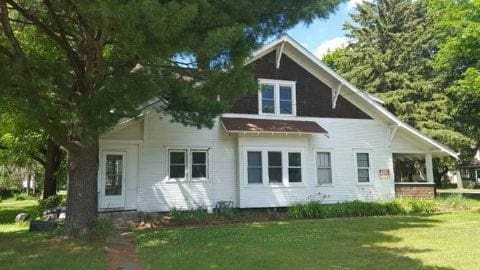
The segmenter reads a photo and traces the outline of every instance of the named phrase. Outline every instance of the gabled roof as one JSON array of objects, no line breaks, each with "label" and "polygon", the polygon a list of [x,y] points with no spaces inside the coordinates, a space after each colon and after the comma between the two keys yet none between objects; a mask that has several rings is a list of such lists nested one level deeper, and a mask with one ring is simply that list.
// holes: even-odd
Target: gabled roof
[{"label": "gabled roof", "polygon": [[[420,131],[405,123],[398,118],[381,105],[381,100],[357,88],[326,65],[320,61],[317,57],[288,35],[283,35],[283,36],[267,44],[255,51],[249,59],[247,59],[246,64],[251,63],[271,52],[277,49],[278,57],[281,57],[286,43],[295,50],[307,58],[319,69],[328,75],[342,87],[342,91],[345,91],[349,93],[339,93],[344,96],[354,95],[364,101],[373,111],[377,112],[384,117],[396,127],[419,139],[423,143],[430,145],[442,152],[458,159],[458,153],[446,146],[420,132]],[[277,57],[277,65],[280,61]]]}]

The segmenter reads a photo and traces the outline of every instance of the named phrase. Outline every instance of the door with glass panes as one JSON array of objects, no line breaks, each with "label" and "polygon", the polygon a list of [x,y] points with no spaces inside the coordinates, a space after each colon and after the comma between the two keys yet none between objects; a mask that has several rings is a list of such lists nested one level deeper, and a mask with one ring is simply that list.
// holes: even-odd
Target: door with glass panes
[{"label": "door with glass panes", "polygon": [[125,205],[125,192],[126,170],[126,152],[103,152],[101,163],[102,169],[102,174],[100,178],[100,185],[99,190],[101,199],[100,202],[100,207],[105,209],[118,208],[123,208]]}]

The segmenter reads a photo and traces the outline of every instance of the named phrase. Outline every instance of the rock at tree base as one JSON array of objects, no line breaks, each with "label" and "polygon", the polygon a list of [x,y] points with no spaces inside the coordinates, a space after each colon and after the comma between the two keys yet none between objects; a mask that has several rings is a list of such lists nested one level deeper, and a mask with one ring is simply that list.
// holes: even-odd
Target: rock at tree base
[{"label": "rock at tree base", "polygon": [[25,213],[19,213],[15,218],[15,222],[22,222],[27,220],[29,216],[29,214]]}]

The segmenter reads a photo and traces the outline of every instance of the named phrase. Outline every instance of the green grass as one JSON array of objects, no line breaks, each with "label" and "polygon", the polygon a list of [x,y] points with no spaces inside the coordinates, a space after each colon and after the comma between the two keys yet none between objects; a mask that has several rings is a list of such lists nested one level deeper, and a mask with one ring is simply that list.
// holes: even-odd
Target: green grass
[{"label": "green grass", "polygon": [[190,228],[163,229],[139,232],[136,240],[141,259],[146,269],[478,269],[480,235],[478,231],[480,227],[480,212],[476,210],[462,211],[434,215],[370,217],[356,218],[338,218],[319,220],[301,220]]},{"label": "green grass", "polygon": [[37,202],[33,200],[16,201],[12,199],[0,202],[0,269],[42,269],[104,269],[105,265],[103,255],[102,244],[99,242],[89,242],[62,237],[51,233],[41,232],[36,232],[32,233],[28,232],[28,223],[14,224],[15,215],[21,212],[35,213]]}]

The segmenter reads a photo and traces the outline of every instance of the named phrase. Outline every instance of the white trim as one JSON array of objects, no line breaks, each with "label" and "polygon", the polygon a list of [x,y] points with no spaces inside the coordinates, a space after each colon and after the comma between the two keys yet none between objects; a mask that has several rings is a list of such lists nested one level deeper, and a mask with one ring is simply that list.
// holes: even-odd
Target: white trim
[{"label": "white trim", "polygon": [[341,82],[336,89],[334,88],[332,88],[332,108],[334,109],[336,108],[336,104],[342,88],[343,84]]},{"label": "white trim", "polygon": [[[241,186],[242,188],[249,187],[260,187],[271,188],[282,187],[305,186],[306,182],[305,174],[306,168],[306,152],[304,148],[300,147],[290,147],[286,148],[282,147],[271,147],[244,146],[242,149],[243,162],[244,166],[238,170],[243,170],[243,175],[244,179],[241,180],[242,185]],[[282,183],[274,183],[270,184],[268,174],[268,152],[282,152]],[[262,168],[262,183],[248,183],[248,152],[261,152]],[[300,153],[301,157],[301,182],[289,182],[289,177],[288,172],[289,166],[288,153],[292,152]]]},{"label": "white trim", "polygon": [[280,48],[277,48],[276,55],[276,68],[278,69],[280,68],[281,58],[282,56],[285,43],[283,42],[282,41]]},{"label": "white trim", "polygon": [[[99,193],[100,191],[100,195],[101,201],[99,205],[99,209],[109,209],[116,208],[123,209],[125,208],[126,194],[127,169],[127,151],[123,150],[109,150],[101,150],[101,160],[99,165],[101,166],[101,181],[98,181],[101,183]],[[105,195],[106,175],[106,160],[108,155],[122,155],[122,180],[121,195]],[[121,200],[120,202],[117,200]]]},{"label": "white trim", "polygon": [[145,141],[141,140],[134,140],[116,139],[99,139],[99,143],[102,144],[141,144]]},{"label": "white trim", "polygon": [[[205,181],[209,179],[209,169],[210,165],[209,158],[209,153],[208,149],[197,149],[191,148],[193,149],[189,149],[188,160],[189,158],[189,170],[191,172],[190,177],[191,175],[190,180],[201,180]],[[204,165],[202,164],[193,164],[193,154],[194,152],[201,153],[205,153],[205,167],[206,165],[205,172],[206,177],[193,177],[193,165]]]},{"label": "white trim", "polygon": [[[166,157],[165,161],[166,167],[166,177],[165,175],[166,182],[174,182],[178,181],[187,182],[202,182],[209,181],[210,177],[210,166],[211,162],[210,157],[210,153],[211,147],[185,146],[170,146],[166,148]],[[170,178],[170,152],[184,152],[186,156],[185,157],[185,174],[184,178]],[[193,166],[192,157],[192,152],[206,152],[206,178],[193,178],[192,175],[192,164]]]},{"label": "white trim", "polygon": [[[296,116],[296,81],[279,80],[271,79],[259,78],[258,81],[259,88],[258,93],[258,109],[259,115],[283,116]],[[261,85],[272,85],[274,93],[273,92],[274,112],[272,113],[264,113],[262,109],[262,92]],[[291,87],[291,99],[292,113],[290,114],[280,113],[280,86]]]},{"label": "white trim", "polygon": [[254,52],[251,57],[246,60],[245,64],[247,65],[262,57],[270,52],[281,43],[287,43],[310,60],[320,68],[326,72],[338,82],[345,86],[344,89],[353,93],[364,101],[371,107],[380,113],[392,122],[413,135],[420,138],[425,142],[441,150],[441,152],[458,159],[458,154],[446,146],[425,135],[416,129],[405,123],[399,119],[382,106],[367,93],[360,90],[353,85],[324,64],[314,55],[293,39],[287,35],[283,35],[282,37],[267,44]]},{"label": "white trim", "polygon": [[[167,168],[166,170],[167,174],[166,179],[169,181],[184,181],[188,179],[188,149],[180,149],[170,148],[172,149],[167,149],[167,155],[166,162]],[[171,178],[170,175],[170,168],[171,164],[170,159],[170,153],[184,153],[184,177],[182,178]],[[176,165],[180,165],[178,164],[173,164]]]},{"label": "white trim", "polygon": [[392,143],[396,133],[398,129],[398,125],[397,125],[390,127],[389,132],[390,130],[389,141],[391,143]]}]

